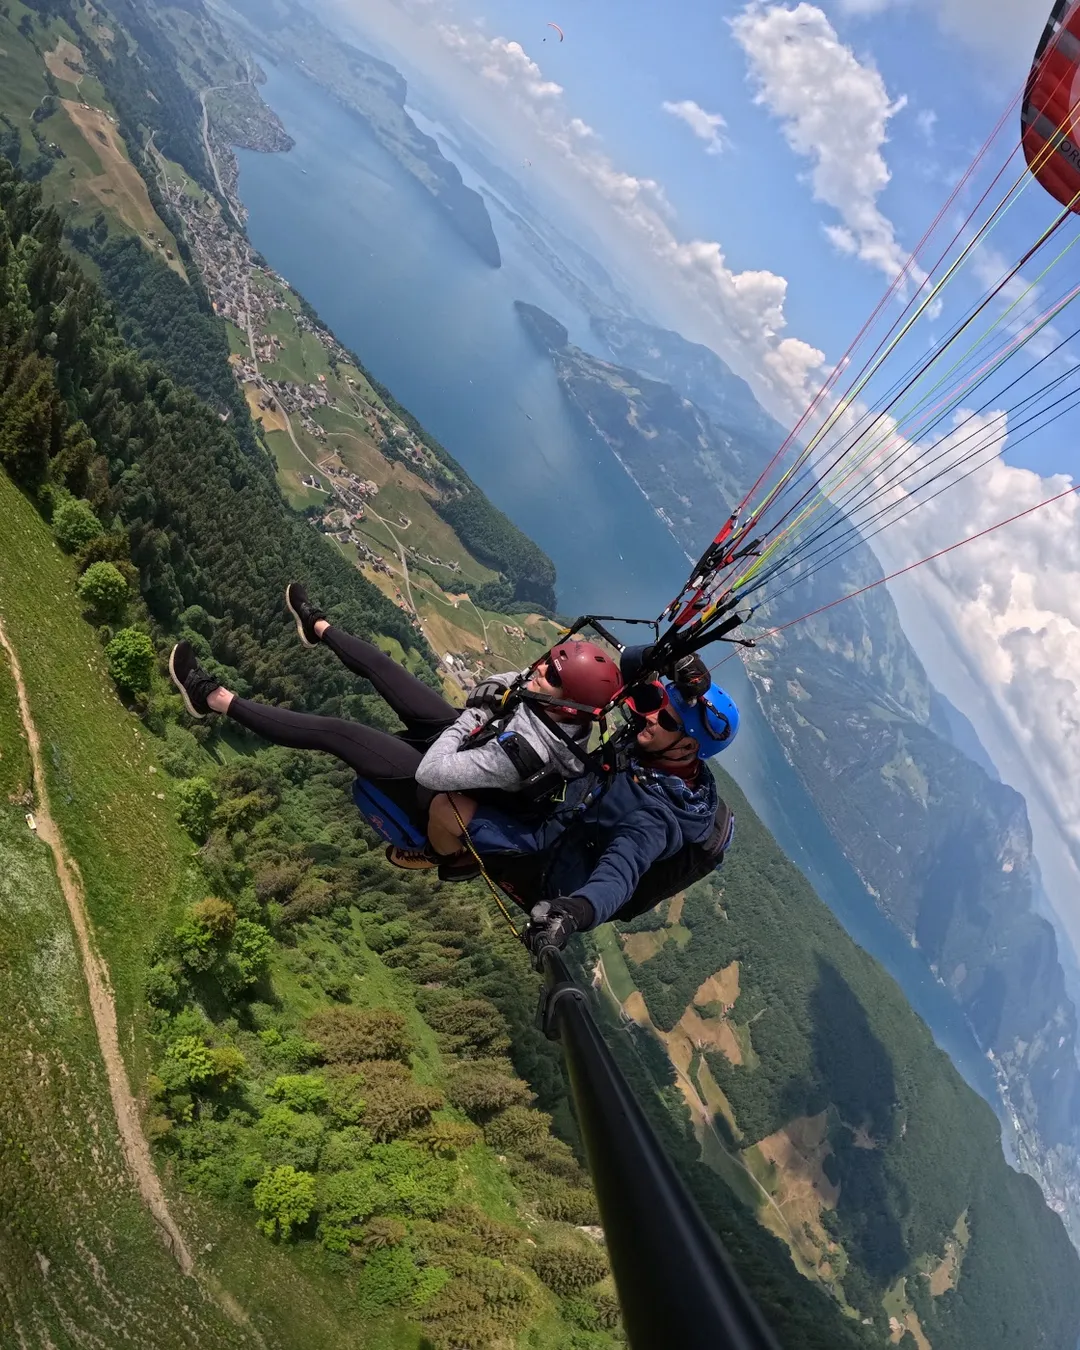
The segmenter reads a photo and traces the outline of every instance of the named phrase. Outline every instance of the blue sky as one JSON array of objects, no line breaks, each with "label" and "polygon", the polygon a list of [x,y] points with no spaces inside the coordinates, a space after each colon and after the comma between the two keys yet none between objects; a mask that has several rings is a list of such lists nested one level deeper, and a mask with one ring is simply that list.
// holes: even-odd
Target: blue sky
[{"label": "blue sky", "polygon": [[[611,157],[636,175],[659,180],[678,213],[681,231],[699,238],[721,238],[731,270],[766,268],[789,280],[786,308],[789,329],[836,359],[880,295],[884,280],[876,270],[839,255],[822,230],[837,214],[816,200],[808,186],[809,164],[787,145],[777,118],[756,101],[745,52],[733,36],[732,22],[744,5],[680,4],[678,22],[658,21],[654,3],[574,3],[571,18],[565,0],[547,6],[567,33],[567,42],[543,41],[544,25],[534,4],[509,0],[490,29],[514,35],[541,64],[545,76],[562,84],[574,113],[600,130]],[[1029,57],[972,50],[919,9],[906,6],[871,15],[846,13],[842,5],[822,6],[839,37],[861,62],[877,67],[890,97],[906,105],[890,119],[883,153],[892,179],[878,199],[902,243],[912,246],[1026,74]],[[723,153],[711,155],[683,122],[661,110],[664,103],[690,100],[725,119]],[[1026,25],[1034,36],[1022,49],[1030,55],[1043,20]]]},{"label": "blue sky", "polygon": [[[681,3],[677,22],[657,19],[657,6],[644,0],[580,2],[559,0],[547,7],[568,33],[564,44],[543,43],[537,5],[512,0],[500,9],[497,29],[516,37],[540,62],[546,75],[564,85],[575,113],[600,130],[613,158],[636,174],[662,182],[687,232],[708,239],[720,234],[733,269],[767,267],[791,280],[789,316],[792,329],[829,352],[840,352],[880,291],[879,277],[840,261],[822,233],[823,212],[800,180],[807,167],[787,146],[768,110],[754,105],[745,56],[732,35],[730,20],[742,6]],[[874,56],[893,97],[907,93],[911,106],[893,121],[889,160],[895,178],[885,197],[886,207],[914,229],[943,194],[941,178],[929,181],[922,164],[953,169],[966,162],[965,147],[992,118],[996,102],[974,88],[960,101],[949,90],[947,74],[955,75],[957,53],[921,15],[836,19],[841,36]],[[727,119],[727,146],[722,154],[709,157],[685,124],[662,111],[663,102],[688,100]],[[963,111],[959,133],[930,151],[914,120],[919,109],[934,110],[956,101]],[[944,124],[957,127],[956,110],[950,106]]]},{"label": "blue sky", "polygon": [[[533,189],[562,204],[558,225],[587,224],[613,267],[661,321],[714,348],[751,382],[766,407],[789,425],[851,339],[1027,74],[1050,0],[759,0],[738,4],[682,0],[671,18],[649,0],[331,0],[337,11],[361,20],[467,120],[505,148],[509,166],[530,158]],[[1001,773],[1033,802],[1040,862],[1080,952],[1080,877],[1067,852],[1080,846],[1080,508],[1071,497],[917,572],[896,594],[908,633],[936,683],[970,712]],[[886,570],[946,547],[1068,487],[1080,468],[1080,413],[1033,442],[1006,449],[977,475],[874,545]],[[1023,197],[953,290],[954,313],[962,312],[1054,218],[1057,206],[1037,185]],[[1080,246],[1042,287],[1042,305],[1080,279]],[[1015,110],[991,162],[996,170],[1016,143],[1020,120]],[[992,453],[1007,424],[1000,414],[987,418]],[[907,360],[935,329],[926,321]],[[560,44],[548,21],[561,24],[567,38]],[[1079,322],[1070,310],[1059,332]]]},{"label": "blue sky", "polygon": [[[642,0],[556,0],[542,7],[528,0],[404,0],[336,1],[380,32],[426,75],[442,83],[487,135],[504,142],[512,161],[525,154],[534,160],[533,181],[576,195],[565,163],[539,152],[527,119],[504,115],[510,106],[561,122],[585,123],[593,134],[583,147],[602,156],[618,173],[663,190],[663,219],[675,241],[719,243],[722,289],[732,276],[772,276],[783,293],[781,322],[762,298],[763,327],[821,351],[824,362],[836,361],[882,291],[884,271],[838,252],[825,230],[841,223],[838,203],[850,202],[859,170],[824,203],[815,189],[815,154],[791,147],[792,108],[781,112],[784,79],[758,99],[770,64],[762,49],[755,54],[739,29],[755,14],[761,34],[777,14],[801,14],[827,33],[818,43],[847,62],[847,74],[878,87],[856,90],[847,103],[854,123],[877,101],[878,137],[835,122],[819,130],[837,146],[863,136],[867,172],[882,179],[857,210],[872,208],[894,232],[897,258],[915,241],[1012,93],[1020,87],[1042,23],[1041,2],[942,0],[925,8],[916,0],[826,0],[825,6],[680,4],[677,22],[657,17],[657,7]],[[714,346],[746,375],[782,421],[793,417],[814,380],[788,361],[791,389],[769,388],[766,342],[756,345],[741,328],[748,314],[706,301],[718,320],[715,329],[668,287],[665,321]],[[689,102],[724,121],[719,144],[710,147],[664,107]],[[617,240],[614,255],[647,288],[666,285],[652,268],[633,265]],[[584,216],[603,230],[602,202],[587,200],[579,181],[576,196]],[[516,46],[516,63],[503,49],[491,60],[483,44]],[[548,20],[562,24],[567,40],[560,43]],[[558,90],[555,97],[528,92],[537,85]],[[813,95],[813,69],[798,76]],[[458,47],[437,38],[453,28]],[[1051,206],[1047,198],[1035,215],[1048,219]],[[979,27],[965,27],[968,8]],[[694,264],[682,259],[684,281]]]}]

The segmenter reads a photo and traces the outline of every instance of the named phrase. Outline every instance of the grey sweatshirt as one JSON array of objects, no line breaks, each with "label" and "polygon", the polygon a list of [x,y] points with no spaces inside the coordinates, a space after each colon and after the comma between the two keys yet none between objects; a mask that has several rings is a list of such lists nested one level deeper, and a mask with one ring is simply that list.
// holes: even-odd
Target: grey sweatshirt
[{"label": "grey sweatshirt", "polygon": [[[476,728],[486,725],[494,715],[487,710],[467,708],[452,725],[443,732],[426,753],[415,774],[416,783],[432,791],[467,791],[481,788],[515,792],[521,790],[522,780],[506,752],[494,738],[474,749],[459,751],[460,747]],[[519,704],[506,724],[505,731],[516,733],[548,763],[559,769],[566,778],[573,778],[584,772],[584,765],[565,742],[546,726],[527,704]],[[562,722],[562,729],[586,748],[591,727]],[[519,677],[518,671],[487,677],[508,686]]]}]

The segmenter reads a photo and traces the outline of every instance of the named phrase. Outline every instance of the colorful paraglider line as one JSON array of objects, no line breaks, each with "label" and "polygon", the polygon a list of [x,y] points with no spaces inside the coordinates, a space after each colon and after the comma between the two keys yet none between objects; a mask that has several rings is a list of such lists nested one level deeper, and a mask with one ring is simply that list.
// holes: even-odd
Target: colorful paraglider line
[{"label": "colorful paraglider line", "polygon": [[[845,353],[696,565],[681,591],[655,623],[666,626],[656,649],[665,660],[718,641],[755,644],[730,634],[761,608],[989,464],[999,455],[1004,423],[991,412],[1000,408],[1013,445],[1035,435],[1078,407],[1080,368],[1065,351],[1080,329],[1062,337],[1049,325],[1080,297],[1074,276],[1049,304],[1039,296],[1046,278],[1080,242],[1075,230],[1033,281],[1020,273],[1080,211],[1080,0],[1058,0],[1026,81]],[[944,300],[957,294],[953,283],[977,250],[1013,213],[1018,201],[1036,181],[1063,207],[1012,266],[995,265],[996,280],[971,304],[959,303],[940,337],[934,336]],[[1080,490],[1078,485],[811,612],[816,615]],[[983,162],[990,181],[941,250],[933,240]],[[1040,333],[1050,342],[1017,375],[1002,373],[1009,361]],[[1021,135],[1004,146],[1000,167],[986,159],[1021,104]],[[924,316],[934,326],[926,343],[915,326]],[[932,247],[933,264],[924,272],[919,256]],[[767,638],[802,620],[795,619],[764,632]],[[1021,147],[1025,163],[1018,174],[1011,168]],[[975,411],[961,406],[978,389]],[[887,313],[893,298],[902,299],[898,314]],[[870,354],[853,359],[864,343]]]},{"label": "colorful paraglider line", "polygon": [[[1080,484],[1076,484],[1013,515],[932,553],[818,608],[767,631],[761,635],[762,639],[770,638],[798,624],[806,621],[929,563],[941,558],[1053,504],[1080,493]],[[728,659],[737,653],[732,652],[710,669],[714,671]]]}]

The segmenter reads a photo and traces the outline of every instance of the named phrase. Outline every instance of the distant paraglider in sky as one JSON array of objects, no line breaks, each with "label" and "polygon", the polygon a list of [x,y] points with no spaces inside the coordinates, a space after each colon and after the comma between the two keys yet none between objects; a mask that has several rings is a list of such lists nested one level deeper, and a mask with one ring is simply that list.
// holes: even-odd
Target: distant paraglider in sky
[{"label": "distant paraglider in sky", "polygon": [[[558,34],[560,43],[564,41],[564,32],[558,24],[549,21],[547,26],[555,30]],[[546,36],[543,41],[547,41]]]}]

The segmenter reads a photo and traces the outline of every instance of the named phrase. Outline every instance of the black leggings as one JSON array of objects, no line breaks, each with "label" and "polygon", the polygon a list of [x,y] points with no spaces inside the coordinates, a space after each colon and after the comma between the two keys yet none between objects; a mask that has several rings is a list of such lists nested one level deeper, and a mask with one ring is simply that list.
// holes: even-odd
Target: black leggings
[{"label": "black leggings", "polygon": [[328,752],[351,767],[360,777],[377,781],[387,796],[411,814],[426,810],[426,802],[418,803],[414,774],[428,745],[458,717],[458,710],[375,646],[331,627],[321,639],[351,671],[368,679],[407,727],[402,735],[393,735],[352,721],[303,713],[234,696],[227,716],[272,743],[296,749]]},{"label": "black leggings", "polygon": [[371,644],[332,626],[324,632],[321,640],[350,671],[367,679],[405,725],[405,739],[421,742],[425,747],[459,716],[459,711],[437,692],[414,676],[399,663]]}]

